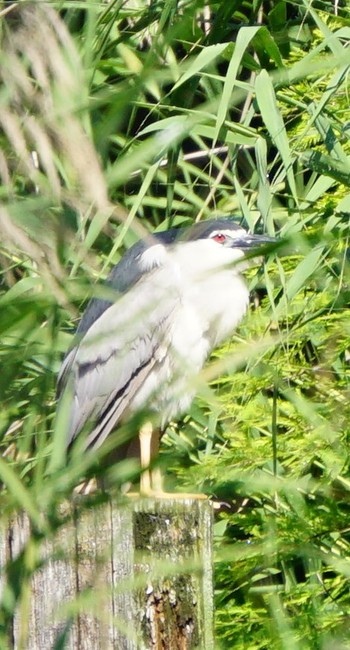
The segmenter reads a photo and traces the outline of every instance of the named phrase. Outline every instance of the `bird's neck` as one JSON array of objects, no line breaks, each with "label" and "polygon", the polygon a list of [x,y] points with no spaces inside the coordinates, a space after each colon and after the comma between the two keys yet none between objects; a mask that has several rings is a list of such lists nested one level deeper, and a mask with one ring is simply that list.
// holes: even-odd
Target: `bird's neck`
[{"label": "bird's neck", "polygon": [[192,242],[187,242],[188,250],[181,249],[182,256],[176,255],[177,272],[180,276],[180,285],[183,300],[193,312],[203,327],[203,335],[208,338],[211,349],[231,335],[242,319],[247,309],[249,300],[249,292],[245,281],[239,270],[239,262],[242,258],[241,252],[221,247],[208,239],[201,242],[193,242],[193,256],[190,249]]}]

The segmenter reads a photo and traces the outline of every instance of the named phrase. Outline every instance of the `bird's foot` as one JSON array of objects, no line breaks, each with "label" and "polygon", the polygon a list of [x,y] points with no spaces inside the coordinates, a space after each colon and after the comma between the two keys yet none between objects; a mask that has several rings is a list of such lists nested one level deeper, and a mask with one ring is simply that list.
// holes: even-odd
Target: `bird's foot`
[{"label": "bird's foot", "polygon": [[96,493],[99,487],[98,482],[95,477],[84,481],[77,486],[75,487],[73,491],[75,495],[84,496],[94,494]]},{"label": "bird's foot", "polygon": [[162,476],[159,468],[145,469],[140,477],[140,492],[128,492],[124,495],[133,498],[150,498],[168,500],[174,499],[179,500],[193,499],[200,500],[205,500],[209,498],[207,495],[199,493],[186,493],[182,492],[174,493],[164,491],[163,486]]},{"label": "bird's foot", "polygon": [[174,500],[185,500],[189,499],[196,500],[207,500],[209,499],[208,495],[201,493],[182,493],[180,492],[174,493],[151,489],[146,491],[142,490],[139,492],[129,492],[124,495],[130,498],[138,498],[143,499],[148,498]]}]

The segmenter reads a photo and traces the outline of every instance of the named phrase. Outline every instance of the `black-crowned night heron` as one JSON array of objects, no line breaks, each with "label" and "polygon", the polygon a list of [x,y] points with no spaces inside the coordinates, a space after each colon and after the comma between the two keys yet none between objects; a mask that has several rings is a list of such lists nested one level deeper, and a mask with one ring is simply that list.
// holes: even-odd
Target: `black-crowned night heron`
[{"label": "black-crowned night heron", "polygon": [[196,394],[195,379],[213,349],[233,332],[248,308],[249,294],[242,272],[248,265],[244,253],[254,251],[274,240],[265,236],[249,234],[229,218],[200,222],[190,228],[163,232],[135,244],[114,268],[107,283],[116,293],[115,301],[92,299],[78,327],[76,343],[64,359],[59,376],[59,393],[68,393],[70,398],[60,400],[68,410],[66,441],[67,449],[78,436],[83,436],[83,449],[97,449],[117,426],[137,412],[149,413],[135,437],[139,436],[139,451],[135,453],[135,440],[121,446],[119,457],[139,454],[141,466],[141,492],[150,494],[159,490],[158,478],[148,469],[158,450],[160,434],[168,422],[186,412]]}]

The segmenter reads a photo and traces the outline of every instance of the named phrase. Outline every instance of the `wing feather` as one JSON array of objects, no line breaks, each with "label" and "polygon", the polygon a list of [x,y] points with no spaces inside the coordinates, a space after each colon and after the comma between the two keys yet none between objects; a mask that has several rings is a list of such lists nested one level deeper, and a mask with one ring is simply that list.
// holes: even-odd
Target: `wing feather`
[{"label": "wing feather", "polygon": [[86,447],[99,447],[110,432],[133,406],[133,401],[151,373],[170,343],[169,333],[172,316],[179,303],[179,295],[175,274],[168,268],[157,268],[149,274],[101,314],[84,335],[77,346],[70,351],[63,363],[59,379],[60,391],[70,391],[70,414],[67,435],[67,445],[71,443],[88,422],[92,423],[86,439]]}]

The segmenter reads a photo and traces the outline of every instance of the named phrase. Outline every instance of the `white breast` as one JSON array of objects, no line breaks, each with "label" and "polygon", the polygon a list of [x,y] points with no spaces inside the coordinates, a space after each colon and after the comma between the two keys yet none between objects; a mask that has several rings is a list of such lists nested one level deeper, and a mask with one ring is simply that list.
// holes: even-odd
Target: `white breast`
[{"label": "white breast", "polygon": [[195,394],[198,380],[198,374],[213,348],[230,335],[235,329],[245,314],[249,299],[249,292],[235,262],[241,260],[243,254],[236,249],[225,249],[215,242],[207,240],[183,243],[169,254],[168,263],[171,267],[171,276],[176,278],[179,303],[174,313],[166,344],[167,350],[162,360],[151,373],[137,399],[140,404],[148,394],[152,396],[148,403],[156,410],[161,412],[163,423],[188,409]]},{"label": "white breast", "polygon": [[182,246],[180,250],[180,255],[175,251],[175,257],[181,277],[183,289],[183,303],[185,307],[193,312],[193,317],[199,325],[202,336],[208,340],[210,351],[232,333],[242,319],[247,309],[249,300],[249,293],[244,279],[240,273],[242,265],[241,261],[244,255],[240,250],[224,247],[211,240],[190,242]]}]

